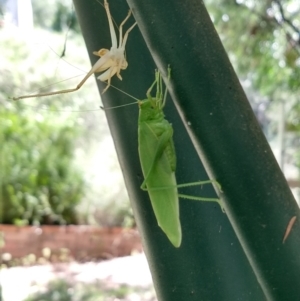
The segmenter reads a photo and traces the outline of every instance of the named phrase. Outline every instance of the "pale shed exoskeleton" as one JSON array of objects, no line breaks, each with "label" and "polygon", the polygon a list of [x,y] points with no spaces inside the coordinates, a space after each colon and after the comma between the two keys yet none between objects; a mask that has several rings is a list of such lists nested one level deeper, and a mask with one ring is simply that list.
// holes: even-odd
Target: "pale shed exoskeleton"
[{"label": "pale shed exoskeleton", "polygon": [[22,96],[18,97],[14,97],[13,100],[18,100],[28,98],[48,96],[66,93],[70,93],[79,90],[86,81],[92,74],[97,73],[104,72],[97,78],[101,81],[107,81],[107,85],[102,94],[110,87],[111,82],[111,78],[115,75],[122,81],[122,78],[120,74],[121,70],[127,69],[128,63],[125,56],[125,48],[129,33],[137,25],[136,21],[125,33],[122,37],[123,31],[123,26],[128,19],[131,15],[131,11],[129,11],[126,17],[122,22],[119,27],[119,45],[118,42],[117,37],[110,12],[109,7],[107,0],[104,0],[104,5],[107,15],[109,24],[112,46],[110,50],[102,48],[98,51],[93,52],[93,54],[100,57],[97,62],[93,65],[91,69],[76,87],[71,89],[66,89],[52,92],[48,92]]}]

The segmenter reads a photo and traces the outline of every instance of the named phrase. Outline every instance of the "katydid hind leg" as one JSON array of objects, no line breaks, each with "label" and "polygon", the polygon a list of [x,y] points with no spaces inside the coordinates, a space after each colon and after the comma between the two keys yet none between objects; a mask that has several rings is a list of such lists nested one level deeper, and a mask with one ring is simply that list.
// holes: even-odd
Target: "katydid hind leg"
[{"label": "katydid hind leg", "polygon": [[[207,180],[205,181],[201,181],[188,183],[180,184],[170,187],[152,187],[151,190],[164,190],[178,188],[176,189],[181,188],[195,186],[200,186],[208,184],[216,184],[220,191],[222,191],[221,189],[221,185],[215,180]],[[196,201],[215,202],[219,204],[223,212],[225,212],[225,208],[222,200],[218,198],[209,198],[198,196],[194,196],[178,193],[178,197],[180,198],[192,200]],[[147,189],[144,187],[145,191],[150,189]]]},{"label": "katydid hind leg", "polygon": [[[217,202],[220,206],[223,212],[225,212],[225,208],[223,203],[221,199],[217,198],[207,198],[203,197],[191,196],[183,194],[179,194],[177,195],[181,198],[193,200],[200,201]],[[178,183],[177,188],[189,187],[194,186],[200,186],[209,184],[216,185],[219,191],[222,192],[221,186],[218,181],[214,180],[204,180],[206,181],[190,182],[192,183],[179,184]]]},{"label": "katydid hind leg", "polygon": [[196,201],[213,202],[215,202],[219,204],[221,208],[221,209],[225,214],[225,208],[223,203],[221,199],[215,198],[209,198],[201,197],[191,196],[183,194],[178,194],[178,197],[184,199],[192,200]]}]

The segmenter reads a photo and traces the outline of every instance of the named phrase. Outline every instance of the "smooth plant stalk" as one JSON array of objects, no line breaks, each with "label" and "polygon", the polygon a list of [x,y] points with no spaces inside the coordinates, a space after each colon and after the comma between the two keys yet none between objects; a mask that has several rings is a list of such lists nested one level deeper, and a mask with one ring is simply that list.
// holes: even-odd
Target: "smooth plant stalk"
[{"label": "smooth plant stalk", "polygon": [[296,222],[288,239],[283,246],[282,239],[290,219],[295,216],[300,217],[298,206],[255,117],[243,90],[226,54],[203,3],[197,0],[188,1],[183,5],[181,1],[164,1],[128,0],[150,52],[159,68],[167,64],[172,64],[173,75],[170,92],[181,117],[196,149],[211,177],[221,181],[227,215],[260,286],[267,300],[296,300],[300,294],[298,282],[300,278],[300,223]]},{"label": "smooth plant stalk", "polygon": [[[238,300],[249,301],[266,299],[256,276],[228,220],[228,214],[224,215],[218,207],[198,202],[180,201],[180,217],[184,235],[180,249],[174,248],[158,226],[147,192],[143,192],[140,188],[144,178],[141,170],[137,148],[138,140],[136,126],[138,115],[137,107],[130,106],[123,109],[105,111],[114,141],[139,230],[141,234],[144,248],[152,275],[158,299],[162,301],[211,300],[233,301]],[[182,1],[163,2],[154,0],[150,2],[140,0],[136,2],[128,1],[144,35],[149,31],[156,30],[160,40],[151,39],[147,46],[137,30],[133,31],[126,47],[126,56],[131,65],[123,74],[123,82],[116,81],[118,87],[132,95],[143,97],[153,79],[154,64],[149,52],[149,48],[162,71],[168,63],[172,65],[173,81],[179,90],[186,85],[192,92],[196,87],[191,87],[187,82],[193,82],[193,78],[206,78],[208,69],[194,70],[193,62],[199,59],[190,52],[211,44],[203,42],[197,38],[199,27],[214,41],[216,36],[208,16],[201,2],[192,0],[183,5]],[[165,111],[174,128],[174,138],[177,154],[177,182],[186,183],[199,179],[205,179],[207,176],[175,108],[171,100],[167,99]],[[74,0],[75,7],[89,53],[101,45],[110,44],[110,37],[105,28],[107,21],[103,8],[92,1]],[[102,99],[105,107],[123,105],[128,102],[128,98],[110,88]],[[110,8],[117,23],[122,20],[124,11],[128,9],[125,1],[117,0],[111,3]],[[208,187],[192,187],[190,194],[216,198],[214,191]],[[198,107],[192,110],[196,116],[200,114],[203,99],[209,102],[211,97],[197,94]],[[224,56],[220,49],[214,45],[201,52]],[[215,132],[206,126],[204,130],[205,135],[214,137]],[[219,73],[211,72],[216,76],[224,73],[224,67],[221,63]],[[173,18],[175,13],[183,13],[179,20]],[[167,27],[173,24],[176,29],[176,43],[173,29]],[[169,61],[167,61],[166,51],[173,51],[172,56],[169,52]],[[165,38],[166,42],[161,48],[161,38]],[[163,20],[161,14],[159,9],[163,9]],[[292,232],[286,243],[288,243],[293,234]],[[189,45],[195,40],[197,45]],[[99,85],[100,92],[104,86]],[[197,18],[192,17],[195,11]],[[227,151],[219,147],[219,151]],[[151,49],[157,46],[155,52]],[[186,59],[191,60],[188,65]],[[202,116],[197,116],[201,121]],[[215,136],[217,141],[220,136]]]}]

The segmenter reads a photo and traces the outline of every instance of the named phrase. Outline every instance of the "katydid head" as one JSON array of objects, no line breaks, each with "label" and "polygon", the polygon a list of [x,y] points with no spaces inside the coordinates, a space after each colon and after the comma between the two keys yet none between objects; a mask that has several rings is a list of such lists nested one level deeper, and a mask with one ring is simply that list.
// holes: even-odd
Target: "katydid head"
[{"label": "katydid head", "polygon": [[[161,73],[157,70],[155,72],[155,79],[154,81],[148,90],[146,94],[148,98],[144,100],[139,102],[140,112],[139,119],[140,123],[142,121],[161,120],[165,118],[164,117],[163,109],[165,105],[167,93],[167,87],[165,87],[165,91],[163,91],[163,82]],[[156,85],[156,96],[154,97],[151,96],[151,92]],[[168,81],[170,77],[170,72],[168,68]]]},{"label": "katydid head", "polygon": [[156,98],[152,99],[153,98],[149,99],[149,98],[138,102],[139,108],[139,122],[147,121],[148,122],[152,120],[159,120],[164,119],[164,114],[162,109],[160,105],[161,101],[162,100],[157,100]]}]

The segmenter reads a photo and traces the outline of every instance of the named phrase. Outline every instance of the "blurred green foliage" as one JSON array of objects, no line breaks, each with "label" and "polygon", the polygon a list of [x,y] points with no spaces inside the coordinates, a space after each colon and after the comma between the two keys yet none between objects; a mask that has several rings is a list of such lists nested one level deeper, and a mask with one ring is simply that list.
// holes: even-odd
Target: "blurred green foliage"
[{"label": "blurred green foliage", "polygon": [[34,23],[36,27],[40,27],[45,29],[49,29],[53,30],[57,32],[61,32],[66,33],[67,30],[70,29],[76,32],[80,31],[79,25],[76,18],[75,11],[71,0],[54,0],[50,1],[48,0],[42,1],[36,0],[32,0],[32,4],[34,19]]},{"label": "blurred green foliage", "polygon": [[83,283],[75,282],[77,283],[68,282],[64,280],[54,280],[48,284],[47,290],[43,292],[39,292],[28,297],[23,301],[51,301],[55,300],[66,301],[78,301],[76,300],[85,301],[110,301],[117,300],[121,301],[132,300],[137,300],[152,301],[156,300],[155,295],[153,288],[145,287],[134,287],[124,284],[120,285],[114,284],[113,287],[107,283],[98,281],[97,283]]},{"label": "blurred green foliage", "polygon": [[[213,21],[230,58],[244,87],[250,87],[247,92],[247,96],[258,115],[259,120],[269,141],[277,148],[282,147],[281,153],[283,157],[280,161],[299,167],[300,163],[299,149],[300,145],[300,108],[299,104],[300,74],[300,2],[296,0],[270,0],[266,1],[252,0],[238,0],[234,1],[220,0],[204,0]],[[284,120],[280,126],[280,120]],[[282,133],[279,128],[284,129]]]},{"label": "blurred green foliage", "polygon": [[80,173],[75,168],[73,162],[73,141],[79,133],[69,124],[54,124],[50,119],[32,120],[28,114],[22,114],[0,108],[0,120],[1,132],[0,136],[1,154],[1,192],[0,199],[3,223],[28,224],[65,224],[76,223],[75,208],[83,196],[84,190],[84,182]]},{"label": "blurred green foliage", "polygon": [[[286,129],[292,131],[297,138],[300,132],[300,108],[297,97],[299,86],[300,70],[299,55],[300,51],[299,36],[300,29],[299,4],[298,0],[271,0],[267,1],[249,0],[230,1],[224,0],[204,0],[224,45],[241,79],[248,82],[262,95],[267,95],[267,110],[271,110],[269,104],[283,101],[287,104]],[[37,49],[30,56],[26,45],[13,36],[9,39],[1,39],[1,54],[13,63],[2,62],[0,83],[2,99],[7,99],[7,95],[14,96],[20,94],[20,86],[24,92],[32,92],[41,87],[57,81],[56,76],[50,77],[48,71],[53,61]],[[42,1],[32,0],[35,26],[53,31],[62,32],[63,39],[60,40],[61,48],[58,53],[63,50],[64,38],[69,28],[75,30],[68,36],[67,43],[68,55],[76,54],[66,59],[70,62],[78,64],[85,54],[82,40],[76,40],[76,33],[79,29],[76,21],[72,4],[70,0],[48,0]],[[117,191],[113,198],[111,188],[104,192],[109,197],[109,202],[99,204],[99,197],[94,193],[91,197],[87,197],[88,201],[86,206],[81,206],[80,222],[116,225],[132,219],[132,214],[123,200],[123,196]],[[74,139],[87,145],[87,139],[94,140],[103,134],[102,130],[92,131],[92,121],[91,114],[84,118],[79,114],[67,114],[70,124],[66,126],[67,136],[71,138],[70,127],[74,127]],[[62,110],[66,108],[79,111],[91,92],[87,90],[74,93],[71,97],[54,97],[48,100],[43,100],[47,107],[56,110]],[[51,138],[46,137],[53,129],[50,121],[43,114],[44,122],[49,126],[41,140],[47,141],[60,138],[56,136]],[[275,105],[272,118],[278,119],[278,109]],[[277,125],[271,125],[275,129],[271,136],[276,137]],[[22,116],[24,124],[27,117],[30,121],[31,116]],[[16,116],[20,115],[20,110],[27,110],[20,106]],[[24,125],[16,123],[13,127],[20,128]],[[290,144],[297,146],[295,138]],[[65,87],[60,83],[56,90]],[[53,124],[57,123],[57,115],[53,120]],[[38,127],[42,128],[41,122],[37,121]],[[82,136],[78,138],[77,131],[81,132]],[[30,204],[34,201],[28,199],[26,203]],[[88,121],[87,129],[83,129],[83,122],[85,127]],[[28,145],[40,144],[36,141]],[[91,108],[85,102],[85,108]],[[12,119],[11,112],[7,116]],[[67,87],[75,86],[69,83]],[[38,150],[41,155],[44,150]],[[60,124],[61,130],[65,126]],[[252,95],[248,95],[251,101]],[[62,168],[58,164],[56,168]],[[2,117],[5,112],[1,111]]]},{"label": "blurred green foliage", "polygon": [[[132,213],[125,190],[120,182],[121,177],[116,177],[115,171],[118,167],[117,162],[110,158],[112,149],[106,145],[109,137],[104,114],[99,108],[98,92],[93,85],[94,77],[78,91],[74,93],[34,99],[27,99],[15,102],[9,100],[10,97],[33,93],[42,89],[48,91],[69,88],[75,86],[90,67],[85,47],[81,37],[73,32],[67,37],[67,64],[56,54],[62,51],[65,39],[65,33],[59,34],[43,30],[37,30],[29,38],[20,31],[2,28],[0,36],[1,65],[0,90],[0,160],[0,222],[21,224],[56,224],[61,223],[97,224],[103,226],[111,226],[132,225]],[[70,81],[60,81],[73,77]],[[103,166],[107,162],[109,166]]]},{"label": "blurred green foliage", "polygon": [[299,42],[300,20],[299,12],[300,8],[299,1],[295,0],[268,0],[270,1],[244,0],[235,1],[219,0],[215,1],[209,0],[205,0],[207,6],[226,49],[229,53],[240,74],[248,77],[256,88],[262,93],[270,96],[279,90],[288,90],[292,92],[299,90],[299,82],[300,66],[299,62],[300,48]]},{"label": "blurred green foliage", "polygon": [[[25,102],[13,102],[8,100],[8,96],[14,96],[20,94],[20,87],[31,89],[42,86],[54,81],[55,76],[51,78],[40,67],[39,61],[44,61],[46,55],[38,49],[30,54],[30,48],[16,32],[3,30],[1,38],[1,49],[3,61],[1,68],[3,76],[0,81],[0,147],[0,223],[23,225],[30,224],[36,225],[43,224],[76,224],[78,220],[76,208],[84,198],[86,186],[84,176],[74,160],[76,142],[82,133],[81,129],[78,125],[77,115],[73,114],[58,116],[41,112],[37,106],[33,108]],[[58,97],[49,102],[49,108],[56,109],[61,101]],[[23,72],[18,72],[16,66],[20,67]],[[71,102],[66,102],[67,106]]]}]

